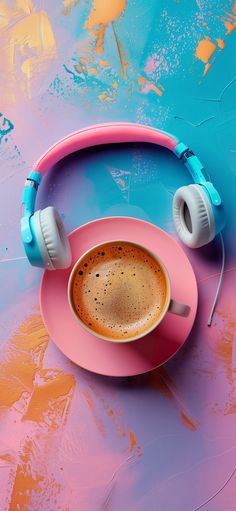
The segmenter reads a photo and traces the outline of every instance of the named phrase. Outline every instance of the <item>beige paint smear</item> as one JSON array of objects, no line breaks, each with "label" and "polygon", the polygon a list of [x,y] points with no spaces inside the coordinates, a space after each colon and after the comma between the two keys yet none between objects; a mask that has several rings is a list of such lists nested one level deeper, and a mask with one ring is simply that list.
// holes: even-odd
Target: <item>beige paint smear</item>
[{"label": "beige paint smear", "polygon": [[45,11],[36,11],[31,1],[27,0],[19,0],[15,5],[15,9],[9,7],[7,1],[1,3],[0,6],[1,17],[0,26],[4,28],[0,34],[0,42],[2,49],[1,55],[0,72],[4,79],[4,85],[7,92],[7,97],[12,100],[15,99],[17,91],[25,93],[29,97],[31,97],[32,80],[35,75],[46,70],[56,55],[56,44],[54,35],[49,18]]}]

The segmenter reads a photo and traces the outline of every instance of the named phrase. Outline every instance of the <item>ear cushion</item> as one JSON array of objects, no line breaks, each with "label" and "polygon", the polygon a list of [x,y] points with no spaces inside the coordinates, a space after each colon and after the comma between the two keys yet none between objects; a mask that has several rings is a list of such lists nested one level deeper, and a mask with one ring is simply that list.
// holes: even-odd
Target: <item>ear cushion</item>
[{"label": "ear cushion", "polygon": [[173,217],[175,226],[178,234],[183,243],[192,248],[198,248],[210,242],[215,236],[215,224],[213,211],[211,203],[201,185],[196,184],[182,187],[177,190],[174,196],[173,205]]},{"label": "ear cushion", "polygon": [[58,212],[52,207],[49,207],[35,212],[34,217],[35,217],[34,222],[38,244],[41,253],[47,269],[58,269],[67,268],[71,263],[71,252],[69,243],[65,229]]}]

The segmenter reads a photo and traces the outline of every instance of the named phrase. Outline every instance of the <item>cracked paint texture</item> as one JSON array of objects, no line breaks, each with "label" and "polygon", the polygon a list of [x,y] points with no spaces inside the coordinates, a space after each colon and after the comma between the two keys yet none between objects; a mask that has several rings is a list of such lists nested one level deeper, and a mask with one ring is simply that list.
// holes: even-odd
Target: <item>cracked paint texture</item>
[{"label": "cracked paint texture", "polygon": [[[0,472],[1,478],[0,509],[10,511],[118,511],[122,510],[148,511],[230,511],[236,509],[235,484],[236,457],[235,446],[236,408],[236,315],[235,311],[236,259],[235,229],[236,225],[235,191],[236,187],[236,5],[234,0],[180,0],[175,2],[130,0],[52,0],[48,3],[37,0],[0,0],[0,91],[1,95],[0,126]],[[187,144],[201,159],[207,175],[221,192],[227,219],[225,231],[226,265],[222,289],[211,329],[206,326],[219,275],[221,259],[220,245],[217,238],[209,247],[193,251],[185,248],[196,274],[199,291],[199,304],[196,322],[187,342],[175,357],[164,366],[148,374],[129,378],[115,379],[94,375],[73,364],[62,355],[49,337],[40,315],[38,294],[42,271],[29,265],[25,257],[19,234],[20,198],[25,177],[40,154],[62,136],[89,124],[116,120],[140,122],[172,132]],[[120,147],[112,146],[83,151],[60,162],[42,182],[37,203],[38,209],[51,205],[58,209],[68,231],[92,219],[113,215],[135,216],[155,223],[175,237],[171,209],[174,190],[192,181],[180,163],[166,151],[144,144],[130,144]]]}]

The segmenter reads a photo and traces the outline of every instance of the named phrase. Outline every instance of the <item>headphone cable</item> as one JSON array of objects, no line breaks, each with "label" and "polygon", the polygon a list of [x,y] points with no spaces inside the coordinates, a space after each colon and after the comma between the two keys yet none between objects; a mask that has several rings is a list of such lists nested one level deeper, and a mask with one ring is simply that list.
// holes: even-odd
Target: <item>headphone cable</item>
[{"label": "headphone cable", "polygon": [[221,269],[218,283],[216,291],[215,296],[210,313],[207,324],[208,328],[209,327],[211,326],[214,313],[216,304],[218,299],[219,294],[221,287],[223,276],[225,265],[225,249],[223,237],[221,233],[219,233],[220,238],[221,242],[222,260]]}]

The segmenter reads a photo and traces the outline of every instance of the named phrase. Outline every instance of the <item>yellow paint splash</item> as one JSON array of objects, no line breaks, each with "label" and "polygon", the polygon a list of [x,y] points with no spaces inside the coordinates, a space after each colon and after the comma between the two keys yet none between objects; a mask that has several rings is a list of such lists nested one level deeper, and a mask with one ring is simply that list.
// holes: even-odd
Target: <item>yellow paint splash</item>
[{"label": "yellow paint splash", "polygon": [[5,88],[9,90],[7,96],[13,98],[17,90],[31,97],[31,90],[33,77],[47,69],[56,54],[56,44],[54,35],[48,15],[44,10],[37,11],[30,0],[19,0],[14,8],[10,8],[6,1],[0,3],[2,10],[0,20],[1,25],[6,29],[1,32],[0,38],[1,48],[1,55],[0,72],[6,77],[5,84]]}]

